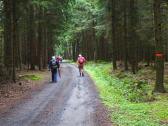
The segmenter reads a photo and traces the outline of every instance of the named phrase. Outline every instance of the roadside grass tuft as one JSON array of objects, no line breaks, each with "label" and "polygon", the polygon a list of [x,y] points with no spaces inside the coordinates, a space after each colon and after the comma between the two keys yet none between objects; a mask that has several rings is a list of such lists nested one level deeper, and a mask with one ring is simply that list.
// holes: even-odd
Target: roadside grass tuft
[{"label": "roadside grass tuft", "polygon": [[100,97],[103,103],[110,108],[111,112],[111,119],[114,124],[121,126],[168,126],[168,94],[153,94],[152,92],[153,86],[146,81],[144,80],[139,80],[134,78],[133,79],[131,74],[126,72],[123,76],[120,72],[120,76],[119,77],[111,72],[112,70],[111,66],[113,66],[109,63],[88,63],[86,66],[86,70],[94,80],[97,87],[100,93]]}]

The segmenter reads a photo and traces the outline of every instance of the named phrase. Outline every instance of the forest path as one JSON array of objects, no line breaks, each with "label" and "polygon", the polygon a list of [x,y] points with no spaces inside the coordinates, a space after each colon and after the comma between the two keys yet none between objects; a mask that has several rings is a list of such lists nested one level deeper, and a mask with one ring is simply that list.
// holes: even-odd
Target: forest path
[{"label": "forest path", "polygon": [[[94,86],[94,84],[90,77],[86,73],[86,77],[79,77],[78,69],[74,65],[66,64],[63,64],[61,69],[62,73],[62,77],[60,81],[56,83],[50,83],[45,85],[43,90],[36,92],[34,92],[30,98],[25,100],[21,103],[15,107],[14,107],[4,114],[0,116],[0,126],[110,126],[110,123],[106,122],[105,117],[99,117],[99,115],[106,116],[106,114],[102,114],[104,111],[103,107],[100,103],[97,92]],[[97,114],[97,111],[98,106],[101,108],[99,112],[100,114]]]}]

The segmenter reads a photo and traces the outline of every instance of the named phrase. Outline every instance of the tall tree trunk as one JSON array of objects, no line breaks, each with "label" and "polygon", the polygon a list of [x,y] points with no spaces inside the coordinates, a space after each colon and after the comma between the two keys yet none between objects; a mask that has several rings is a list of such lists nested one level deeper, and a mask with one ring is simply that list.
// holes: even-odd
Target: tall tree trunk
[{"label": "tall tree trunk", "polygon": [[31,70],[35,70],[35,54],[36,56],[35,47],[35,27],[34,23],[35,13],[34,6],[31,4],[29,7],[29,20],[28,24],[30,25],[28,25],[29,31],[28,35],[29,47],[29,55],[30,59],[29,57],[30,61],[29,60],[30,63],[30,68]]},{"label": "tall tree trunk", "polygon": [[137,62],[138,64],[137,57],[137,36],[136,31],[137,19],[136,15],[137,16],[136,4],[136,0],[130,0],[130,9],[129,7],[130,11],[129,9],[130,18],[129,16],[130,20],[130,24],[129,28],[130,26],[129,37],[130,42],[129,46],[130,44],[129,48],[130,46],[129,51],[130,49],[129,53],[130,57],[130,61],[132,69],[133,74],[135,74],[137,71]]},{"label": "tall tree trunk", "polygon": [[17,27],[16,29],[17,24],[16,13],[16,2],[12,0],[12,15],[11,13],[12,19],[12,28],[11,33],[12,31],[12,39],[11,37],[12,41],[11,40],[12,44],[12,55],[13,53],[12,58],[12,79],[15,83],[16,81],[16,73],[15,69],[16,65],[16,47],[17,43],[16,32]]},{"label": "tall tree trunk", "polygon": [[154,91],[157,92],[165,92],[164,83],[164,60],[163,55],[164,53],[162,37],[161,32],[161,0],[154,0],[154,17],[155,33],[155,37],[156,51],[157,55],[156,56],[156,82]]},{"label": "tall tree trunk", "polygon": [[47,48],[48,40],[48,36],[46,24],[45,23],[44,32],[44,52],[43,65],[43,69],[47,68],[48,61]]},{"label": "tall tree trunk", "polygon": [[38,17],[39,15],[38,24],[38,62],[39,70],[43,69],[42,68],[42,55],[43,53],[42,54],[43,50],[43,41],[42,37],[43,39],[42,34],[43,31],[42,26],[42,17],[43,11],[42,13],[42,9],[40,6],[39,11]]},{"label": "tall tree trunk", "polygon": [[5,31],[4,33],[5,41],[5,65],[7,69],[9,77],[9,79],[11,79],[15,82],[15,53],[15,45],[14,47],[16,40],[16,34],[15,36],[16,30],[16,22],[15,17],[16,19],[15,10],[15,2],[12,0],[5,0],[4,3],[5,20],[4,25],[5,23],[5,29],[4,27]]},{"label": "tall tree trunk", "polygon": [[116,70],[117,68],[117,62],[116,64],[117,58],[116,43],[116,0],[112,0],[111,5],[112,3],[112,45],[113,49],[112,47],[113,51],[112,49],[113,53],[113,70]]},{"label": "tall tree trunk", "polygon": [[124,64],[126,72],[128,69],[128,38],[127,35],[128,37],[128,32],[127,27],[128,29],[127,24],[127,0],[124,0]]}]

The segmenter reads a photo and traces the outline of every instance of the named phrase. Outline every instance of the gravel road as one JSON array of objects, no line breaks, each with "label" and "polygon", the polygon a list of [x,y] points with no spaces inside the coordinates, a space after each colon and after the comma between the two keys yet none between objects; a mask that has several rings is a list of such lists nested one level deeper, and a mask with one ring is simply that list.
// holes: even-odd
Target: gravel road
[{"label": "gravel road", "polygon": [[73,65],[67,63],[63,63],[61,68],[62,74],[62,78],[56,83],[50,83],[46,84],[42,90],[32,93],[31,97],[25,99],[18,105],[12,108],[7,112],[0,116],[0,126],[102,126],[96,114],[96,108],[100,101],[99,100],[97,92],[92,81],[86,73],[85,77],[79,77],[78,69]]}]

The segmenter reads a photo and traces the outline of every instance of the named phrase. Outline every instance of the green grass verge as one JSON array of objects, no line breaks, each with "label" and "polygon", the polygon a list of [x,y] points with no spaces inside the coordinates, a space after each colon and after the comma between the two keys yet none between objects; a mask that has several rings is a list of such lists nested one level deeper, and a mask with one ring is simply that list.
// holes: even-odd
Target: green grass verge
[{"label": "green grass verge", "polygon": [[[86,70],[91,76],[95,82],[98,89],[100,93],[100,97],[103,103],[110,108],[112,112],[111,115],[111,119],[114,124],[121,126],[168,126],[168,99],[167,95],[157,95],[155,100],[151,102],[132,102],[126,98],[126,91],[128,88],[129,83],[126,84],[125,80],[121,79],[119,79],[115,76],[110,74],[111,67],[112,65],[108,63],[96,63],[98,64],[92,63],[88,63],[86,66]],[[130,77],[126,77],[127,82],[129,82],[129,78],[131,83],[132,82]],[[128,94],[131,94],[130,90],[129,92],[128,90]],[[135,96],[136,97],[140,97],[139,95]],[[124,86],[125,84],[128,86]]]}]

